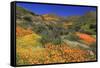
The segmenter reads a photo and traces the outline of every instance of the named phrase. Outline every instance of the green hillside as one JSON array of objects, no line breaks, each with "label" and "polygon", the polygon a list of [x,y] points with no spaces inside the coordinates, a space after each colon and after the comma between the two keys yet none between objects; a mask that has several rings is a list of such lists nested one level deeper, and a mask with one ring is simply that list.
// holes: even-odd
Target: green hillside
[{"label": "green hillside", "polygon": [[17,54],[16,59],[17,57],[17,63],[18,65],[33,64],[42,64],[55,63],[59,63],[76,62],[88,61],[92,61],[96,60],[96,12],[94,11],[90,11],[81,16],[72,16],[62,17],[58,16],[55,14],[49,14],[39,15],[33,12],[27,10],[21,7],[16,6],[16,26],[16,35],[17,41],[16,39]]}]

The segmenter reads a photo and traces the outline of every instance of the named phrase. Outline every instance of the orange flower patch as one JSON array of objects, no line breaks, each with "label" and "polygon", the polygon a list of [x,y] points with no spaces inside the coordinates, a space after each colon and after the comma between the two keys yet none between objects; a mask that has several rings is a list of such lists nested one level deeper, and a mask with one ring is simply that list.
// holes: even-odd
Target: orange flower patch
[{"label": "orange flower patch", "polygon": [[32,30],[29,28],[25,30],[25,29],[19,26],[17,26],[16,29],[16,36],[24,36],[30,34],[32,34]]},{"label": "orange flower patch", "polygon": [[86,43],[90,43],[90,44],[97,41],[96,40],[96,39],[91,36],[90,35],[78,32],[76,32],[76,35],[81,39],[85,41]]}]

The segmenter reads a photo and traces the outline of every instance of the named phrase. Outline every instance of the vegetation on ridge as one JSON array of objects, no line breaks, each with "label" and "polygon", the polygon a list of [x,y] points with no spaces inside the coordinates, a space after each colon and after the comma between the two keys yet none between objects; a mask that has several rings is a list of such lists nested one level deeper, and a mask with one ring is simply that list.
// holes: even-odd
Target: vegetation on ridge
[{"label": "vegetation on ridge", "polygon": [[93,11],[88,12],[82,16],[77,16],[61,17],[50,14],[43,15],[39,15],[25,9],[21,7],[16,6],[16,42],[16,61],[17,65],[23,65],[40,64],[58,63],[79,62],[86,61],[95,61],[96,59],[96,13],[97,12]]}]

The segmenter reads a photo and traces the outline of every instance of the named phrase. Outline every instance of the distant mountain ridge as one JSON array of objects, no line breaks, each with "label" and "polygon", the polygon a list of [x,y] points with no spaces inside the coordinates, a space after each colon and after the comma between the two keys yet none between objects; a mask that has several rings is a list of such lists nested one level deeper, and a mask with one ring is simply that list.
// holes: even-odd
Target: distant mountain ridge
[{"label": "distant mountain ridge", "polygon": [[[21,7],[18,7],[17,5],[16,10],[17,24],[17,25],[22,27],[25,28],[29,28],[31,27],[34,31],[34,28],[39,29],[40,29],[40,27],[47,30],[51,28],[51,29],[53,28],[54,30],[59,29],[65,29],[63,30],[67,29],[73,29],[71,30],[75,29],[77,31],[81,31],[86,32],[90,34],[92,34],[96,31],[94,30],[93,31],[91,27],[93,27],[93,29],[96,29],[95,27],[96,23],[96,18],[95,20],[96,14],[96,12],[95,11],[91,11],[82,16],[70,16],[65,18],[64,16],[64,18],[56,15],[54,14],[49,14],[39,15],[25,9]],[[67,30],[64,32],[69,31]],[[94,32],[91,32],[92,31]]]}]

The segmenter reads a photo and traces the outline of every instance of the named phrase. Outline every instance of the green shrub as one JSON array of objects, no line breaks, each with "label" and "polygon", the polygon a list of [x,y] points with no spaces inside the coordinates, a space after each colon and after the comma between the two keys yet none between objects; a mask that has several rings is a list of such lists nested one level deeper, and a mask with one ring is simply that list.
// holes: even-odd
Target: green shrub
[{"label": "green shrub", "polygon": [[32,22],[32,17],[30,16],[24,16],[24,18],[23,19],[29,22]]},{"label": "green shrub", "polygon": [[57,38],[53,38],[51,41],[52,43],[56,45],[61,44],[63,43],[62,39],[58,37]]},{"label": "green shrub", "polygon": [[73,33],[68,33],[70,34],[66,35],[65,39],[67,39],[71,41],[78,41],[80,39]]}]

